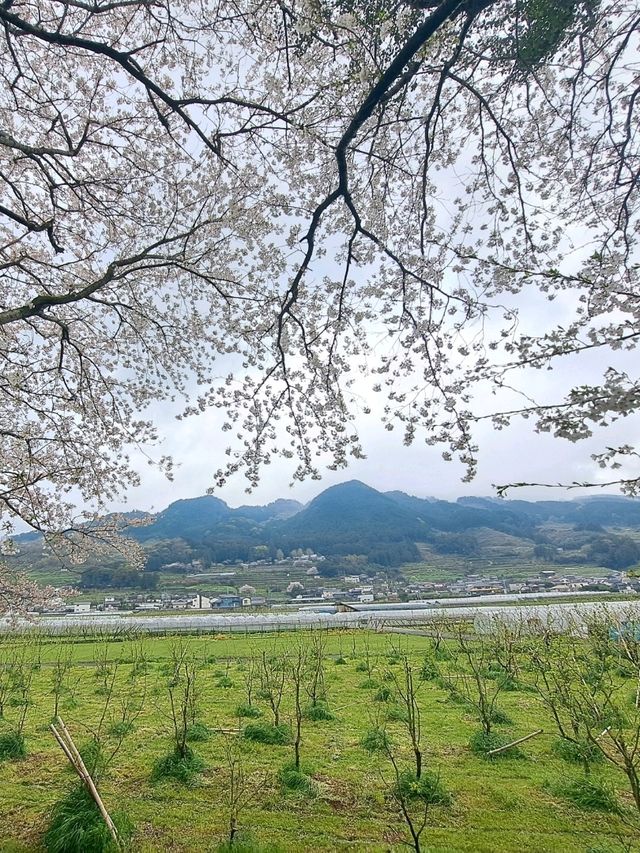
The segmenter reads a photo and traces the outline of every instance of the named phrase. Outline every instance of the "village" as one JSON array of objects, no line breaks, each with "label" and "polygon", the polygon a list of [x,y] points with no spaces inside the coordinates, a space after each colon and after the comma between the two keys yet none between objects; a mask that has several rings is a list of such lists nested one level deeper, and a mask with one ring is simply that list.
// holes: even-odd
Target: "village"
[{"label": "village", "polygon": [[[240,562],[234,567],[220,566],[224,571],[199,570],[185,576],[194,590],[141,592],[135,591],[116,591],[112,594],[64,603],[42,611],[43,615],[50,614],[131,613],[189,611],[229,611],[240,610],[247,612],[329,606],[345,603],[405,603],[437,598],[495,596],[603,593],[634,596],[640,593],[640,578],[620,571],[611,571],[605,576],[594,578],[577,570],[569,575],[546,568],[527,578],[514,578],[491,575],[470,574],[460,579],[445,581],[419,581],[406,579],[402,572],[366,571],[334,577],[323,577],[321,571],[325,557],[317,554],[306,554],[292,558],[282,558],[275,566],[264,560]],[[238,581],[249,569],[257,579],[254,585]],[[226,591],[210,592],[211,585]],[[298,578],[285,583],[293,575]],[[286,567],[298,570],[285,572]],[[189,568],[202,569],[197,565]]]}]

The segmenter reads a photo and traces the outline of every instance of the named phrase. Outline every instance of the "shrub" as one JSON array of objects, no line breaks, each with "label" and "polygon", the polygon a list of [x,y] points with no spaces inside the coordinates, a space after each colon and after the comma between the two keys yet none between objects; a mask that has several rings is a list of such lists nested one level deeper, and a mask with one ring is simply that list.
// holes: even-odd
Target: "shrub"
[{"label": "shrub", "polygon": [[375,728],[367,732],[360,740],[360,745],[367,751],[371,753],[376,752],[384,752],[389,748],[390,742],[388,735],[384,729]]},{"label": "shrub", "polygon": [[191,749],[187,748],[183,756],[177,749],[155,762],[151,777],[151,782],[157,782],[167,779],[173,779],[185,785],[193,784],[197,776],[206,766],[202,758],[195,754]]},{"label": "shrub", "polygon": [[397,704],[391,704],[386,711],[386,720],[390,722],[408,722],[408,714],[406,708]]},{"label": "shrub", "polygon": [[435,660],[440,661],[448,661],[452,659],[453,655],[449,649],[445,646],[441,646],[438,648],[434,648],[434,652],[433,652]]},{"label": "shrub", "polygon": [[615,813],[619,811],[619,805],[614,790],[611,786],[590,777],[584,776],[576,779],[567,781],[563,780],[555,783],[547,784],[548,789],[555,795],[565,798],[581,808]]},{"label": "shrub", "polygon": [[355,671],[358,672],[368,672],[369,670],[368,665],[364,662],[361,661],[356,664]]},{"label": "shrub", "polygon": [[603,759],[602,754],[595,745],[587,742],[579,743],[560,737],[555,740],[552,744],[552,750],[558,757],[570,763],[580,764],[589,763],[600,763]]},{"label": "shrub", "polygon": [[307,707],[304,715],[308,719],[314,721],[328,721],[336,719],[325,703],[321,703]]},{"label": "shrub", "polygon": [[311,795],[315,793],[316,787],[313,781],[308,774],[297,768],[292,764],[286,764],[278,773],[278,779],[283,789],[289,791],[293,791],[307,795]]},{"label": "shrub", "polygon": [[99,777],[106,769],[106,761],[99,741],[94,738],[82,744],[79,749],[80,754],[85,765],[92,776]]},{"label": "shrub", "polygon": [[500,725],[509,725],[513,722],[509,715],[505,713],[501,708],[494,707],[491,712],[490,718],[492,723]]},{"label": "shrub", "polygon": [[348,662],[347,661],[342,655],[335,659],[335,665],[344,665]]},{"label": "shrub", "polygon": [[283,725],[276,726],[267,722],[258,722],[260,723],[248,724],[244,730],[244,737],[249,740],[266,744],[282,745],[287,744],[291,741],[291,734],[290,730],[287,726]]},{"label": "shrub", "polygon": [[121,721],[111,725],[108,731],[111,736],[118,738],[123,737],[132,732],[134,728],[134,724],[129,721]]},{"label": "shrub", "polygon": [[370,678],[365,680],[358,685],[359,689],[373,689],[379,686],[376,680]]},{"label": "shrub", "polygon": [[422,773],[420,779],[416,779],[414,771],[406,770],[400,773],[397,783],[395,792],[397,796],[401,796],[407,799],[419,799],[426,803],[434,805],[450,805],[452,801],[451,795],[440,781],[439,775],[427,771]]},{"label": "shrub", "polygon": [[392,696],[392,691],[388,687],[384,686],[377,691],[374,697],[375,701],[383,702],[387,702]]},{"label": "shrub", "polygon": [[223,688],[229,688],[233,687],[233,681],[229,677],[225,675],[217,680],[216,685]]},{"label": "shrub", "polygon": [[12,759],[21,759],[26,757],[26,750],[24,738],[21,733],[15,731],[11,731],[0,734],[0,761]]},{"label": "shrub", "polygon": [[487,735],[483,730],[475,733],[471,738],[469,744],[472,752],[477,755],[481,755],[490,759],[507,758],[523,758],[524,756],[521,750],[516,746],[495,755],[486,755],[490,751],[506,745],[511,740],[493,732]]},{"label": "shrub", "polygon": [[439,670],[435,661],[428,657],[426,657],[420,670],[420,678],[425,681],[429,681],[438,678],[439,674]]},{"label": "shrub", "polygon": [[211,733],[206,725],[200,722],[195,722],[188,726],[187,731],[187,741],[194,742],[198,742],[207,741],[210,737]]},{"label": "shrub", "polygon": [[499,671],[494,673],[496,683],[497,683],[503,691],[510,692],[518,691],[521,689],[521,685],[508,673],[504,671]]},{"label": "shrub", "polygon": [[28,698],[20,696],[14,696],[9,699],[7,703],[9,707],[26,707],[33,706],[33,702],[28,699]]},{"label": "shrub", "polygon": [[[54,805],[49,826],[43,838],[44,847],[47,853],[116,853],[118,849],[92,797],[83,785],[75,785],[66,796]],[[122,813],[113,813],[112,818],[120,837],[125,843],[132,835],[133,827],[128,818]]]},{"label": "shrub", "polygon": [[468,707],[473,707],[472,703],[462,693],[458,691],[454,684],[449,679],[438,676],[433,680],[437,686],[446,691],[448,695],[447,698],[451,703]]},{"label": "shrub", "polygon": [[262,711],[256,706],[244,703],[237,706],[236,711],[236,716],[240,717],[249,718],[256,718],[262,716]]}]

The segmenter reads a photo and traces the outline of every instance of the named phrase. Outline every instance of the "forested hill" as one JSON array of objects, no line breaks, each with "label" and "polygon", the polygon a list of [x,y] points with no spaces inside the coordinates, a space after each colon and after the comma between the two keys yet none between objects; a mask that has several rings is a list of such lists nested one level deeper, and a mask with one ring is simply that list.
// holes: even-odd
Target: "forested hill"
[{"label": "forested hill", "polygon": [[618,568],[615,562],[628,565],[640,559],[640,549],[634,539],[640,540],[640,501],[609,495],[563,501],[532,502],[489,498],[460,498],[455,502],[419,498],[397,491],[382,493],[356,480],[327,488],[305,507],[295,501],[282,499],[264,506],[229,507],[223,500],[210,496],[176,501],[160,512],[148,526],[130,528],[129,535],[142,542],[149,555],[149,569],[156,569],[168,563],[198,559],[206,563],[276,557],[276,553],[309,548],[328,557],[362,555],[372,564],[393,566],[419,559],[422,542],[439,554],[475,555],[489,533],[527,549],[534,556],[549,560],[562,551],[564,561],[593,562]]}]

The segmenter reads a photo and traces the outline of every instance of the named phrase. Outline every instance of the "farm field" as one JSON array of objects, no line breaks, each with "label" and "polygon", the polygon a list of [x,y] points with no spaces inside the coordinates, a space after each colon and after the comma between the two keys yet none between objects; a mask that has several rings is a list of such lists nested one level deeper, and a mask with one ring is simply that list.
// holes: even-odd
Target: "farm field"
[{"label": "farm field", "polygon": [[[453,637],[399,636],[362,632],[297,633],[263,636],[146,637],[142,635],[95,638],[0,638],[0,743],[24,715],[25,758],[0,760],[0,850],[6,853],[47,850],[42,840],[55,805],[76,783],[75,776],[49,729],[57,700],[59,713],[86,756],[89,742],[98,739],[108,765],[99,772],[99,788],[110,812],[125,811],[134,827],[129,849],[136,851],[216,851],[229,833],[231,781],[245,796],[236,816],[240,835],[250,835],[251,843],[237,849],[282,851],[403,850],[410,837],[397,794],[394,761],[402,774],[412,771],[414,758],[402,698],[410,671],[418,704],[424,772],[444,794],[429,806],[420,849],[430,851],[607,853],[640,850],[637,813],[625,775],[605,762],[592,764],[589,776],[617,799],[617,811],[579,807],[558,791],[564,783],[584,776],[582,768],[557,756],[557,727],[534,687],[538,678],[527,664],[532,642],[525,636],[492,656],[466,628],[461,636],[472,658],[466,656]],[[477,711],[463,696],[473,689],[473,666],[479,661],[483,667],[482,684],[504,722],[492,725],[493,736],[505,743],[542,728],[544,733],[494,759],[472,753],[469,740],[481,729]],[[302,777],[287,781],[281,769],[295,758],[292,741],[281,745],[251,741],[244,736],[246,726],[272,723],[274,697],[282,683],[279,723],[290,740],[296,732],[295,663],[302,664],[298,708],[302,710],[300,752]],[[170,702],[180,711],[183,704],[191,734],[188,748],[202,760],[202,770],[184,784],[168,777],[150,781],[158,762],[177,746]],[[519,678],[500,680],[495,669],[507,648],[518,657]],[[635,682],[622,667],[615,684],[631,711]],[[406,800],[418,824],[424,811],[420,797]],[[256,707],[259,717],[238,716],[239,707]],[[373,749],[380,737],[388,739],[389,749]]]}]

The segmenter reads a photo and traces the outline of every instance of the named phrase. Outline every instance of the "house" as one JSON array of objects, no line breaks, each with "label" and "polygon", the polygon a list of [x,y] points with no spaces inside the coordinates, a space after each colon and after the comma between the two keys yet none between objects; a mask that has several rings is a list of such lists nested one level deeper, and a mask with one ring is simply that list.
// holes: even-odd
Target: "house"
[{"label": "house", "polygon": [[322,598],[326,600],[330,600],[336,598],[340,598],[343,594],[342,590],[336,589],[324,589],[322,592]]},{"label": "house", "polygon": [[216,603],[216,607],[223,609],[233,609],[242,606],[242,598],[237,595],[224,594],[219,597]]},{"label": "house", "polygon": [[212,603],[211,598],[198,593],[190,602],[190,607],[194,609],[211,609]]},{"label": "house", "polygon": [[73,614],[86,614],[90,613],[91,609],[91,602],[81,602],[73,605]]}]

